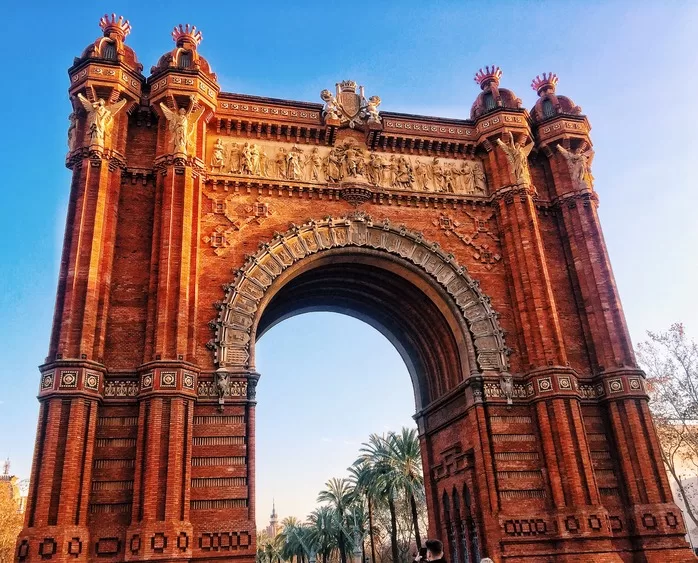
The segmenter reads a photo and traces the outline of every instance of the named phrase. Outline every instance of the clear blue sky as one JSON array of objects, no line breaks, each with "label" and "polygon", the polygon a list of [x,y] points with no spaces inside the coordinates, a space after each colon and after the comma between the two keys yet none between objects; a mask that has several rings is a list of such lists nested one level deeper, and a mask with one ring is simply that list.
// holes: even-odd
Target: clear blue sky
[{"label": "clear blue sky", "polygon": [[[560,77],[558,92],[570,96],[589,116],[596,153],[594,169],[604,231],[632,336],[641,340],[646,329],[658,330],[682,320],[692,335],[698,332],[696,248],[698,244],[698,189],[694,174],[698,152],[695,100],[698,87],[698,4],[691,2],[471,2],[291,3],[268,1],[263,3],[119,2],[72,2],[68,4],[17,3],[5,13],[6,100],[3,116],[4,200],[0,208],[0,358],[0,457],[11,456],[16,474],[29,475],[37,411],[38,370],[47,350],[70,177],[64,165],[69,108],[67,67],[98,34],[97,20],[106,11],[126,15],[134,27],[128,39],[147,71],[172,46],[170,30],[174,24],[191,22],[204,31],[201,53],[208,58],[225,91],[319,102],[319,91],[349,77],[383,98],[382,110],[466,118],[478,89],[472,78],[477,68],[494,62],[504,68],[502,86],[513,89],[530,109],[536,99],[529,82],[538,72],[555,71]],[[280,514],[305,516],[323,482],[345,467],[369,432],[409,423],[414,406],[408,376],[395,350],[372,329],[353,319],[316,313],[289,320],[274,328],[259,343],[258,363],[263,376],[259,392],[258,439],[260,524],[266,521],[274,494]]]}]

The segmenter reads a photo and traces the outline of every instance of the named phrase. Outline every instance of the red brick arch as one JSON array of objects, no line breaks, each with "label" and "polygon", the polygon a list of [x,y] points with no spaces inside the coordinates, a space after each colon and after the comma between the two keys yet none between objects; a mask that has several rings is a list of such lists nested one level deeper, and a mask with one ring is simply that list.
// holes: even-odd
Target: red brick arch
[{"label": "red brick arch", "polygon": [[[271,242],[261,244],[257,253],[249,258],[238,271],[233,283],[227,287],[224,301],[219,304],[220,311],[216,327],[215,352],[217,365],[221,368],[239,369],[254,368],[254,346],[262,320],[262,333],[271,323],[263,321],[264,314],[272,298],[289,279],[295,277],[320,255],[331,253],[353,254],[352,262],[357,263],[357,255],[372,251],[374,256],[366,262],[390,261],[400,269],[398,277],[427,280],[441,290],[441,308],[449,308],[458,318],[459,328],[451,327],[461,333],[464,350],[454,352],[466,354],[462,364],[468,372],[499,373],[507,368],[507,350],[502,331],[488,297],[481,292],[478,282],[470,277],[465,269],[435,243],[424,240],[421,234],[385,221],[376,224],[366,215],[357,214],[349,217],[311,221],[276,235]],[[371,315],[358,305],[350,311],[373,324]],[[393,338],[388,328],[375,321],[404,354],[397,337]],[[293,313],[293,308],[283,314],[284,318]]]}]

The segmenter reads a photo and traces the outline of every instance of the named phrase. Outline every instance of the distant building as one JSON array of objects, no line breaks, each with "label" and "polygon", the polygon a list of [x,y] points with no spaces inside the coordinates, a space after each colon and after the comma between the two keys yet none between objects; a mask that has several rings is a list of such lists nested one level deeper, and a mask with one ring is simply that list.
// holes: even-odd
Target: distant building
[{"label": "distant building", "polygon": [[271,537],[275,537],[280,531],[280,527],[278,525],[278,516],[276,512],[275,505],[275,500],[273,503],[273,509],[270,518],[269,526],[267,526],[266,530],[267,534]]},{"label": "distant building", "polygon": [[18,477],[10,474],[10,462],[9,458],[3,463],[3,472],[0,476],[0,489],[3,493],[7,490],[17,503],[19,512],[24,513],[26,506],[27,496],[23,492],[20,486],[20,481]]}]

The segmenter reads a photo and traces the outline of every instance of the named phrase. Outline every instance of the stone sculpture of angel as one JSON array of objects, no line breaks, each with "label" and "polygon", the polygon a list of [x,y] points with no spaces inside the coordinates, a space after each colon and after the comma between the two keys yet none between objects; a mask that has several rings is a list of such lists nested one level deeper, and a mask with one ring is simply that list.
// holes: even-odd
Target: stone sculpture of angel
[{"label": "stone sculpture of angel", "polygon": [[169,109],[166,105],[161,102],[160,106],[168,122],[169,129],[172,134],[173,150],[174,154],[187,154],[187,150],[190,136],[193,131],[192,127],[190,131],[189,119],[193,111],[196,104],[196,97],[192,95],[190,98],[190,105],[188,110],[184,108],[179,108],[176,112]]},{"label": "stone sculpture of angel", "polygon": [[77,96],[88,116],[88,129],[90,136],[90,146],[104,147],[105,136],[110,130],[115,116],[124,106],[127,100],[123,99],[113,104],[107,105],[104,99],[100,98],[96,102],[91,102],[80,93]]}]

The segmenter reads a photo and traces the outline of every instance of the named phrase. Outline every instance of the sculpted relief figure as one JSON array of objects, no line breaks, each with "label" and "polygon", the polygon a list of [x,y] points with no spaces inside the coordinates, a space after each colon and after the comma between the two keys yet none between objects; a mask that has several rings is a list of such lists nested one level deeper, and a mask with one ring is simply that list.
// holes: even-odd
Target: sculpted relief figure
[{"label": "sculpted relief figure", "polygon": [[212,171],[221,171],[223,167],[225,162],[224,153],[224,147],[221,139],[219,137],[214,145],[213,152],[210,165]]},{"label": "sculpted relief figure", "polygon": [[276,174],[278,178],[283,179],[287,179],[287,152],[285,148],[281,147],[278,152],[275,163],[276,165]]},{"label": "sculpted relief figure", "polygon": [[302,177],[302,152],[298,147],[294,145],[287,155],[287,178],[290,180],[300,180]]},{"label": "sculpted relief figure", "polygon": [[369,161],[366,168],[366,174],[369,181],[372,185],[377,186],[382,183],[383,174],[383,170],[385,166],[383,159],[378,153],[372,152],[369,157]]},{"label": "sculpted relief figure", "polygon": [[533,147],[533,143],[530,143],[526,146],[519,142],[515,142],[511,131],[509,134],[509,144],[505,143],[499,138],[496,140],[498,145],[502,148],[509,162],[511,173],[515,181],[519,184],[529,184],[531,183],[528,165],[528,157]]},{"label": "sculpted relief figure", "polygon": [[308,181],[319,181],[319,174],[322,163],[322,160],[319,154],[318,148],[316,146],[312,151],[305,159],[305,166],[308,171]]},{"label": "sculpted relief figure", "polygon": [[96,145],[100,147],[104,147],[105,136],[110,130],[113,123],[114,116],[123,108],[126,103],[126,98],[111,105],[107,105],[104,99],[100,98],[95,102],[91,102],[84,97],[81,93],[78,93],[78,98],[88,115],[88,128],[90,135],[90,145]]},{"label": "sculpted relief figure", "polygon": [[558,150],[566,160],[572,180],[578,189],[589,188],[593,187],[593,176],[591,172],[591,165],[595,152],[591,149],[586,150],[584,145],[580,146],[573,152],[566,149],[561,145],[557,145]]},{"label": "sculpted relief figure", "polygon": [[415,170],[417,187],[422,190],[429,190],[430,176],[429,166],[421,160],[418,160],[415,167]]},{"label": "sculpted relief figure", "polygon": [[480,161],[476,161],[473,163],[474,187],[475,193],[479,195],[486,195],[487,191],[486,177],[482,163]]},{"label": "sculpted relief figure", "polygon": [[322,112],[323,116],[327,121],[328,119],[335,120],[340,120],[341,117],[339,108],[336,99],[333,95],[329,90],[326,89],[321,92],[321,98],[325,103]]},{"label": "sculpted relief figure", "polygon": [[396,168],[395,181],[394,186],[403,189],[410,189],[414,181],[414,178],[412,166],[408,159],[401,155],[397,160]]},{"label": "sculpted relief figure", "polygon": [[330,152],[326,158],[324,164],[324,172],[326,177],[329,182],[338,182],[343,178],[342,167],[342,152],[340,147],[336,145]]},{"label": "sculpted relief figure", "polygon": [[381,118],[379,114],[378,107],[381,102],[381,98],[378,96],[372,96],[368,99],[366,108],[369,122],[377,123],[381,123]]},{"label": "sculpted relief figure", "polygon": [[74,111],[70,113],[69,118],[70,124],[68,130],[68,141],[67,139],[69,153],[76,149],[77,125],[77,117]]},{"label": "sculpted relief figure", "polygon": [[160,107],[167,120],[172,137],[173,152],[176,154],[188,154],[188,147],[191,134],[194,132],[194,127],[190,127],[189,120],[196,104],[196,97],[191,95],[189,109],[179,108],[176,112],[169,109],[166,105],[161,102]]},{"label": "sculpted relief figure", "polygon": [[237,174],[240,172],[241,164],[241,151],[240,147],[238,143],[232,143],[229,148],[226,161],[228,165],[229,172],[232,173]]},{"label": "sculpted relief figure", "polygon": [[364,175],[364,166],[365,164],[363,150],[361,149],[350,139],[343,147],[343,151],[344,169],[346,176],[353,177]]}]

